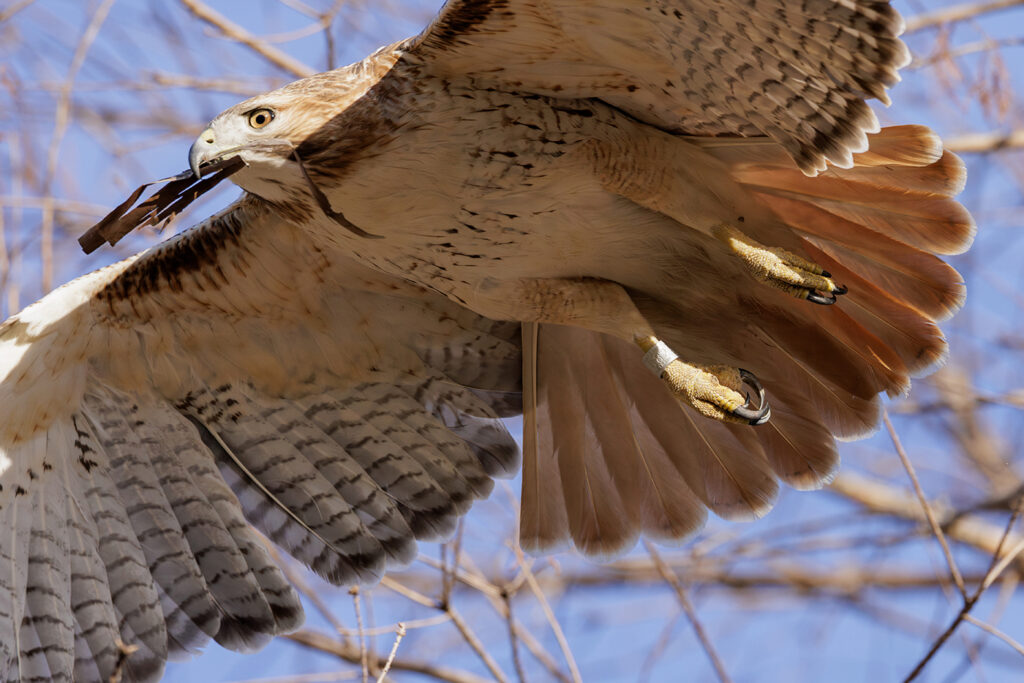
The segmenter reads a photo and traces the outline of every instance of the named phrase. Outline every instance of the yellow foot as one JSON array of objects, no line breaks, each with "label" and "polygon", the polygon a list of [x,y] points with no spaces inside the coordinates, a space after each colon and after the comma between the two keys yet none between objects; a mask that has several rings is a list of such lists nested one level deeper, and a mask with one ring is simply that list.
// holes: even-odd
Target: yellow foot
[{"label": "yellow foot", "polygon": [[[686,363],[680,360],[668,346],[653,337],[637,338],[637,343],[645,352],[644,363],[662,378],[676,397],[705,416],[722,421],[759,425],[768,421],[771,413],[764,390],[754,375],[746,370],[723,365],[705,366]],[[750,398],[744,390],[744,384],[757,391],[758,403],[756,408],[751,405]]]},{"label": "yellow foot", "polygon": [[713,234],[738,255],[757,278],[798,298],[805,299],[817,304],[828,305],[836,303],[836,297],[847,292],[847,288],[836,283],[829,273],[816,264],[781,248],[773,248],[762,245],[740,231],[728,225],[721,225],[713,229]]}]

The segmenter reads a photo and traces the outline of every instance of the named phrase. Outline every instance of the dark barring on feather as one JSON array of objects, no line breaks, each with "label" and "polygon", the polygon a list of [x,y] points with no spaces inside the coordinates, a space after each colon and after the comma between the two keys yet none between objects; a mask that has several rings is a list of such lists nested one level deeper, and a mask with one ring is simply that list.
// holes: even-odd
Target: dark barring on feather
[{"label": "dark barring on feather", "polygon": [[751,425],[760,425],[765,423],[771,418],[771,410],[763,387],[754,374],[739,367],[739,373],[742,381],[756,391],[759,399],[758,408],[754,409],[750,407],[750,399],[749,394],[745,395],[746,401],[743,405],[731,411],[730,414],[745,420]]},{"label": "dark barring on feather", "polygon": [[324,214],[357,236],[365,238],[382,239],[383,236],[368,233],[346,219],[346,217],[340,212],[335,211],[331,206],[329,200],[315,184],[308,173],[304,164],[297,151],[293,149],[293,157],[297,163],[314,199]]},{"label": "dark barring on feather", "polygon": [[837,301],[837,297],[846,294],[849,289],[845,286],[839,286],[837,289],[830,293],[826,293],[822,294],[815,290],[808,291],[807,300],[813,303],[823,305],[832,305]]}]

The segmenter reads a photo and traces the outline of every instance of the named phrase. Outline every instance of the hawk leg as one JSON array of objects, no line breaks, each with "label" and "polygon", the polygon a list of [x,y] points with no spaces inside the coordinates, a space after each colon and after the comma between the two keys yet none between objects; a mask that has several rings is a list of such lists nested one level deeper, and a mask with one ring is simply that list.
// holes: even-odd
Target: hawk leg
[{"label": "hawk leg", "polygon": [[[753,374],[743,369],[722,365],[706,366],[684,362],[663,342],[656,337],[653,329],[636,307],[626,290],[614,282],[594,279],[525,279],[509,281],[488,281],[475,290],[473,300],[466,302],[477,312],[490,318],[575,326],[618,337],[636,344],[644,354],[644,363],[665,382],[674,396],[706,417],[722,421],[756,425],[766,423],[770,417],[770,409],[763,389]],[[759,398],[755,408],[744,386],[753,388]]]},{"label": "hawk leg", "polygon": [[[693,408],[704,416],[723,421],[759,425],[769,421],[771,412],[763,388],[753,374],[743,369],[722,365],[707,366],[687,363],[678,359],[668,346],[653,336],[637,338],[634,342],[645,352],[644,363],[665,381],[676,398]],[[753,407],[744,385],[753,388],[758,396],[757,408]]]},{"label": "hawk leg", "polygon": [[830,305],[836,302],[836,297],[847,292],[846,287],[836,284],[829,273],[816,264],[786,250],[764,246],[737,229],[723,224],[712,229],[713,235],[728,246],[731,251],[738,255],[756,278],[797,298],[806,299],[817,304]]}]

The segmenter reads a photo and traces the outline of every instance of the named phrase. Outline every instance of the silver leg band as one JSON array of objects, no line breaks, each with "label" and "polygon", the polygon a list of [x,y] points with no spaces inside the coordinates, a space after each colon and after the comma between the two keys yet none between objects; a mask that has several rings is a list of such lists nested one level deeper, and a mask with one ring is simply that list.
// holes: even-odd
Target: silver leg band
[{"label": "silver leg band", "polygon": [[678,355],[662,341],[659,341],[645,353],[643,357],[643,361],[646,366],[660,378],[667,366],[677,359]]}]

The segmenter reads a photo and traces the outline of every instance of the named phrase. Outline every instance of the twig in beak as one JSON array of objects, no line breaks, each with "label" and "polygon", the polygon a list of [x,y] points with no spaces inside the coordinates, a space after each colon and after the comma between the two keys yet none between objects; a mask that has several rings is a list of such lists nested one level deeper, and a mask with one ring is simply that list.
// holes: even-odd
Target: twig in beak
[{"label": "twig in beak", "polygon": [[[172,177],[141,185],[124,201],[88,230],[78,239],[85,254],[90,254],[106,242],[112,246],[128,233],[144,224],[151,224],[171,218],[217,184],[243,167],[246,163],[238,156],[206,165],[202,169],[202,176],[211,176],[200,180],[189,170]],[[164,186],[133,209],[129,209],[149,186],[167,182]]]}]

